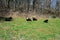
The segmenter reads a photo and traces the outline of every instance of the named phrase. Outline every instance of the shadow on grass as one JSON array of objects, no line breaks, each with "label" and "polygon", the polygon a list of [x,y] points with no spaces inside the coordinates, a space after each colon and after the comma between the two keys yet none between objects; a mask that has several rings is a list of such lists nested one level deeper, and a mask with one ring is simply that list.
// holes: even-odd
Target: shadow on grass
[{"label": "shadow on grass", "polygon": [[5,17],[0,17],[0,22],[3,21],[4,21]]}]

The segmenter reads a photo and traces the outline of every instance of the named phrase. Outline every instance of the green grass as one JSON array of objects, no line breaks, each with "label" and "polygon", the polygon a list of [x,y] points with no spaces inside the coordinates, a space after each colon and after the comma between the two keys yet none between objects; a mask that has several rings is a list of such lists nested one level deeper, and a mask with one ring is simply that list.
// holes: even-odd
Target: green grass
[{"label": "green grass", "polygon": [[0,40],[60,40],[60,19],[56,18],[57,19],[49,19],[49,23],[44,23],[43,20],[45,19],[39,19],[41,20],[28,22],[23,18],[14,18],[13,21],[9,22],[5,22],[5,21],[0,22]]}]

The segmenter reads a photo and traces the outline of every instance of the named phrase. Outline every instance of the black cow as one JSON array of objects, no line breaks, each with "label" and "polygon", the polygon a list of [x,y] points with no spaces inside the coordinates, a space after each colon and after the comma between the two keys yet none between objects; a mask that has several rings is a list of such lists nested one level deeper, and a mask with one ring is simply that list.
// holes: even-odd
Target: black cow
[{"label": "black cow", "polygon": [[8,17],[10,18],[5,18],[5,21],[12,21],[12,17]]},{"label": "black cow", "polygon": [[37,19],[35,18],[33,18],[33,21],[37,21]]},{"label": "black cow", "polygon": [[43,21],[46,23],[48,23],[48,19],[47,19]]},{"label": "black cow", "polygon": [[56,16],[52,16],[52,18],[56,18]]},{"label": "black cow", "polygon": [[27,18],[26,21],[33,21],[29,18]]}]

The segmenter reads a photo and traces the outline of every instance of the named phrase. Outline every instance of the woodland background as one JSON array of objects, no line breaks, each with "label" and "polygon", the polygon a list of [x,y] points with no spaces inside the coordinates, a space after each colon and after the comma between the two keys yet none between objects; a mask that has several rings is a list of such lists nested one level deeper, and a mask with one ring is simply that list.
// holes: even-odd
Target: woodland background
[{"label": "woodland background", "polygon": [[49,17],[53,16],[60,17],[60,0],[0,0],[0,16],[23,16],[27,17],[30,16],[30,17],[34,15],[38,16],[41,17],[39,16]]}]

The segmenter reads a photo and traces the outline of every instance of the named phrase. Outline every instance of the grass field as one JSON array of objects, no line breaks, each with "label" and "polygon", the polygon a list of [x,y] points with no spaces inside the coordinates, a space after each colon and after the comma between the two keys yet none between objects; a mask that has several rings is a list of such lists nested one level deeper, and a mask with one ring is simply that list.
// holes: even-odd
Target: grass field
[{"label": "grass field", "polygon": [[57,19],[49,19],[49,23],[44,23],[43,20],[45,19],[39,19],[41,20],[28,22],[23,18],[14,18],[13,21],[9,22],[3,21],[0,22],[0,40],[60,40],[60,19],[56,18]]}]

